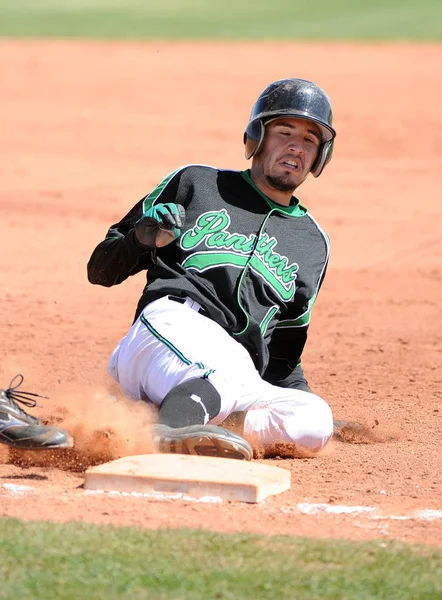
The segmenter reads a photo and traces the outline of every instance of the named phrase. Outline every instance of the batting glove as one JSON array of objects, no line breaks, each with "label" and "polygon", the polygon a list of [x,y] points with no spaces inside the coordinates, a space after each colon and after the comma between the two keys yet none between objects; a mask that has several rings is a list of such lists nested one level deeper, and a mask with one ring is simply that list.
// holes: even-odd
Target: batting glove
[{"label": "batting glove", "polygon": [[152,250],[167,245],[179,237],[185,222],[185,210],[182,205],[171,203],[152,205],[135,224],[135,234],[139,243],[147,248]]}]

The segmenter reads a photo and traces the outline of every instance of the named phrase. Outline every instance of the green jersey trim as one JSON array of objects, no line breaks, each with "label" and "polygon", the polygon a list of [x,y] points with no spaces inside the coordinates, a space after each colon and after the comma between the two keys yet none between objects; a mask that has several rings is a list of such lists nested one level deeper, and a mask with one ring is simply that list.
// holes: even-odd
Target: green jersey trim
[{"label": "green jersey trim", "polygon": [[255,254],[256,244],[260,239],[261,233],[265,226],[273,210],[271,210],[266,216],[261,226],[256,239],[256,242],[241,274],[238,285],[237,294],[237,302],[240,309],[246,317],[246,324],[244,328],[239,332],[233,332],[232,336],[237,336],[242,335],[246,332],[249,327],[250,323],[250,317],[244,307],[241,301],[241,289],[243,282],[245,275],[246,277],[247,268],[251,267],[253,259],[255,259],[256,264],[255,267],[259,264],[259,260],[256,262],[256,258]]},{"label": "green jersey trim", "polygon": [[251,187],[256,190],[272,209],[277,210],[284,213],[294,217],[304,217],[308,213],[308,209],[300,204],[298,200],[295,198],[296,201],[295,204],[288,206],[279,205],[273,201],[260,190],[256,185],[251,178],[250,174],[250,170],[240,172],[243,178]]},{"label": "green jersey trim", "polygon": [[308,302],[308,307],[306,311],[301,315],[295,319],[281,321],[275,326],[279,329],[284,328],[291,328],[304,327],[309,325],[311,318],[311,314],[313,306],[317,296],[318,290],[312,297]]},{"label": "green jersey trim", "polygon": [[279,306],[275,305],[268,310],[266,315],[262,321],[260,325],[260,329],[263,336],[265,333],[270,322],[273,317],[279,310]]},{"label": "green jersey trim", "polygon": [[166,176],[143,200],[143,213],[150,209],[154,203],[158,198],[164,190],[173,177],[180,171],[186,167],[180,167]]}]

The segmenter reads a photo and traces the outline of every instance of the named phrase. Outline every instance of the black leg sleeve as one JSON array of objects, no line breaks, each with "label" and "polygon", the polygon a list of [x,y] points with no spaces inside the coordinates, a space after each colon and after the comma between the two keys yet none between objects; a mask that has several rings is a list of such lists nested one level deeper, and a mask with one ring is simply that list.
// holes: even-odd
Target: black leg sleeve
[{"label": "black leg sleeve", "polygon": [[175,428],[196,425],[207,424],[209,420],[219,414],[221,406],[221,399],[219,394],[212,384],[206,379],[192,379],[175,387],[167,394],[162,403],[159,410],[159,423]]}]

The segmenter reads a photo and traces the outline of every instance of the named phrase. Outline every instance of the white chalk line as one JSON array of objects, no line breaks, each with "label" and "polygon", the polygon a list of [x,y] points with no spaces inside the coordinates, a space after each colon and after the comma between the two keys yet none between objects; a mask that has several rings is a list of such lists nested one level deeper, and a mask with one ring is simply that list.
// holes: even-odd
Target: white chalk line
[{"label": "white chalk line", "polygon": [[[430,509],[419,509],[402,515],[386,514],[377,508],[370,506],[359,506],[337,505],[322,503],[301,502],[293,506],[280,507],[279,511],[285,514],[294,513],[309,515],[317,515],[323,513],[331,515],[348,515],[376,520],[407,521],[407,520],[430,521],[442,520],[442,510]],[[147,493],[92,490],[85,490],[83,495],[92,496],[100,495],[117,498],[141,498],[156,501],[181,501],[199,503],[218,504],[223,502],[221,498],[216,496],[205,496],[198,498],[192,497],[182,493],[169,493],[155,492]],[[23,496],[36,493],[35,488],[31,486],[19,485],[12,483],[1,483],[0,488],[12,496]],[[266,506],[262,502],[257,505]]]},{"label": "white chalk line", "polygon": [[[141,498],[160,501],[179,500],[204,503],[221,503],[222,501],[221,497],[211,496],[205,496],[198,498],[191,497],[183,493],[170,493],[154,492],[147,494],[136,492],[104,491],[102,490],[91,490],[87,489],[83,492],[85,496],[103,495],[113,497],[123,497]],[[14,496],[36,495],[36,490],[33,486],[19,485],[12,483],[0,483],[0,489],[3,488],[9,495]]]},{"label": "white chalk line", "polygon": [[334,505],[323,503],[315,503],[303,502],[291,507],[281,507],[281,512],[286,513],[295,512],[308,515],[315,515],[323,513],[335,515],[345,515],[364,516],[370,519],[379,520],[396,520],[400,521],[411,520],[422,520],[427,521],[442,520],[442,510],[426,509],[415,510],[403,515],[385,514],[376,507],[366,506],[356,506]]},{"label": "white chalk line", "polygon": [[4,488],[10,495],[19,496],[24,496],[25,494],[34,493],[34,488],[30,486],[23,485],[19,485],[12,483],[2,483],[0,487]]},{"label": "white chalk line", "polygon": [[86,489],[83,494],[90,496],[97,495],[105,495],[113,497],[137,497],[157,501],[167,501],[180,500],[188,502],[203,503],[221,503],[223,502],[222,498],[215,496],[203,496],[198,498],[192,497],[180,492],[176,493],[170,492],[171,493],[155,492],[145,493],[95,490]]}]

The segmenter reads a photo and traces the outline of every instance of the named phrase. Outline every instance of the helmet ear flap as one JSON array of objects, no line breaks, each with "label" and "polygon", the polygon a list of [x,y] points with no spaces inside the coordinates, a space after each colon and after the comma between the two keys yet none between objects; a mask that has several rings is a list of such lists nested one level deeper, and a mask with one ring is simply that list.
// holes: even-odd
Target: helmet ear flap
[{"label": "helmet ear flap", "polygon": [[264,138],[265,130],[264,124],[263,124],[261,118],[250,122],[244,134],[245,154],[246,159],[249,159],[258,153],[261,147]]},{"label": "helmet ear flap", "polygon": [[332,140],[322,144],[319,150],[317,158],[311,169],[311,172],[314,177],[319,177],[325,167],[330,161],[332,157],[334,144],[334,140]]}]

